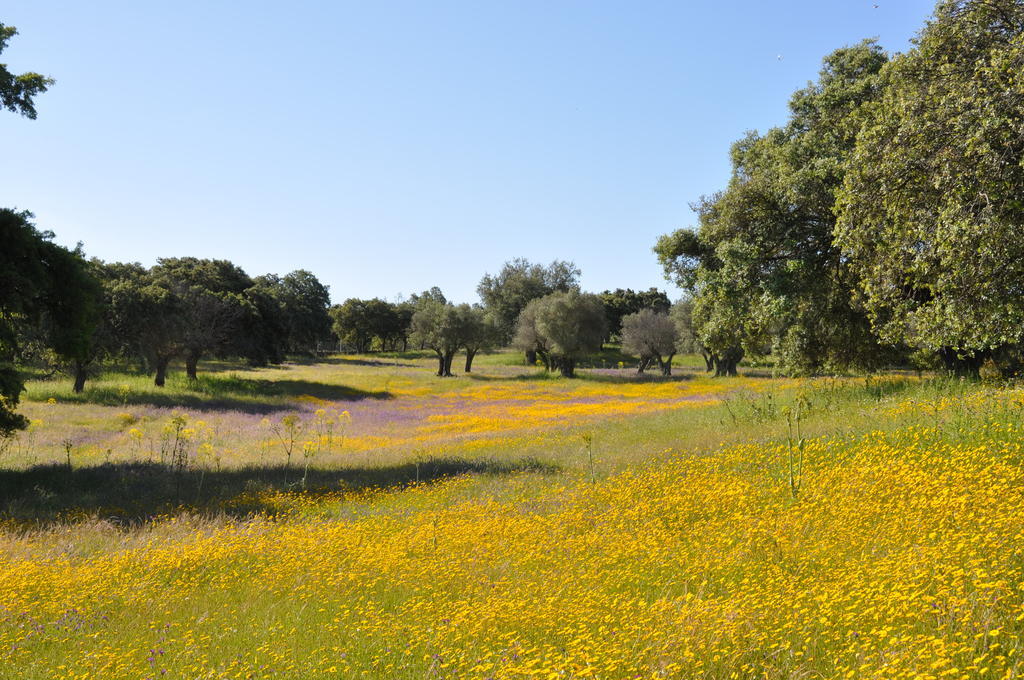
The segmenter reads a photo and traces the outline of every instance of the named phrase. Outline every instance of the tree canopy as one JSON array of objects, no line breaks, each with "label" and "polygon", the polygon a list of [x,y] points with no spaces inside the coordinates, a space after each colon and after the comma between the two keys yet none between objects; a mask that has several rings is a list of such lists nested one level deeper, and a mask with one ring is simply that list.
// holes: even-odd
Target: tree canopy
[{"label": "tree canopy", "polygon": [[517,347],[526,351],[537,351],[544,359],[547,368],[557,368],[565,377],[574,377],[576,364],[580,356],[600,349],[607,331],[607,322],[601,300],[595,295],[570,290],[566,292],[556,292],[530,302],[519,317],[514,343]]},{"label": "tree canopy", "polygon": [[493,315],[504,341],[510,340],[514,333],[518,317],[530,301],[557,292],[565,292],[579,289],[578,279],[581,273],[573,262],[555,260],[547,266],[533,263],[523,258],[516,258],[505,263],[498,275],[485,274],[477,287],[477,291],[484,305]]},{"label": "tree canopy", "polygon": [[902,343],[939,352],[953,370],[974,373],[982,360],[1021,343],[1024,332],[1024,242],[1020,237],[1024,216],[1024,55],[1024,4],[1014,0],[959,0],[941,2],[912,49],[893,60],[882,74],[883,95],[867,112],[845,176],[838,204],[837,239],[856,276],[856,288],[878,334],[889,343]]}]

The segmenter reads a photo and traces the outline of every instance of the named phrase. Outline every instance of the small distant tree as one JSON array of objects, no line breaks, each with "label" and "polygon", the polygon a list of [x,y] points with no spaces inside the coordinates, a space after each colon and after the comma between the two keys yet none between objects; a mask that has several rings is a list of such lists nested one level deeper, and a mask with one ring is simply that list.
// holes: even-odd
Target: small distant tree
[{"label": "small distant tree", "polygon": [[664,376],[671,375],[671,366],[679,337],[677,327],[668,314],[657,312],[651,309],[646,309],[622,317],[622,350],[639,358],[637,374],[641,374],[651,365],[656,362]]},{"label": "small distant tree", "polygon": [[354,298],[350,298],[330,309],[330,315],[333,321],[332,330],[342,344],[351,348],[357,353],[364,353],[369,351],[374,335],[374,329],[367,306],[367,301]]},{"label": "small distant tree", "polygon": [[451,365],[455,355],[464,343],[464,315],[453,305],[433,300],[422,303],[412,316],[411,337],[414,341],[434,351],[439,361],[437,377],[452,377]]},{"label": "small distant tree", "polygon": [[245,290],[244,294],[249,312],[243,320],[241,332],[233,344],[241,356],[245,357],[251,366],[263,366],[283,363],[286,353],[291,347],[290,331],[282,299],[280,281],[277,276],[272,274],[255,277],[252,286]]},{"label": "small distant tree", "polygon": [[606,333],[607,323],[600,299],[595,295],[570,291],[562,293],[554,293],[538,300],[525,318],[521,317],[520,327],[523,333],[517,333],[517,339],[526,344],[532,334],[535,346],[543,345],[550,353],[550,365],[555,365],[564,377],[574,377],[576,364],[580,356],[600,349]]},{"label": "small distant tree", "polygon": [[493,317],[478,305],[462,304],[457,308],[461,318],[462,340],[466,354],[465,373],[471,373],[473,359],[479,351],[491,349],[498,343],[500,332]]},{"label": "small distant tree", "polygon": [[323,284],[309,271],[300,269],[283,276],[278,283],[279,291],[278,295],[287,332],[288,351],[306,353],[314,356],[319,352],[320,343],[329,338],[331,331],[331,319],[327,312],[330,306],[329,287]]}]

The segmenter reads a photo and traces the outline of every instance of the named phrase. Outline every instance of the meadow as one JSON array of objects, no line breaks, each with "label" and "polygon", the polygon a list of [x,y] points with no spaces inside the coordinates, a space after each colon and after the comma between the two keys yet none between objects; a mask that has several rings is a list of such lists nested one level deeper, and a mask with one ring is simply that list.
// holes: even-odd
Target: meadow
[{"label": "meadow", "polygon": [[333,357],[261,370],[209,361],[194,384],[175,377],[160,391],[144,376],[112,370],[76,396],[65,383],[40,376],[29,383],[22,409],[33,424],[0,452],[0,678],[979,678],[1024,676],[1024,453],[1024,389],[906,374],[797,380],[749,370],[738,379],[708,379],[692,356],[670,378],[638,376],[612,359],[566,381],[520,365],[512,353],[479,356],[472,374],[435,379],[430,356],[409,353]]}]

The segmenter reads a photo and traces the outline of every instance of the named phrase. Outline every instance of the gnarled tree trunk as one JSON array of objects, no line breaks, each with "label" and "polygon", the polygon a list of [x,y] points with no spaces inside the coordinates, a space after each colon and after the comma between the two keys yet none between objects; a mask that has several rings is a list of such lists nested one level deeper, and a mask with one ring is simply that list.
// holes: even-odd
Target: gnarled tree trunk
[{"label": "gnarled tree trunk", "polygon": [[659,356],[659,365],[663,376],[671,376],[672,362],[675,354],[670,354],[664,361]]},{"label": "gnarled tree trunk", "polygon": [[164,387],[167,369],[170,359],[169,357],[158,357],[155,362],[155,375],[154,384],[158,387]]},{"label": "gnarled tree trunk", "polygon": [[477,351],[478,350],[469,350],[467,347],[466,354],[465,369],[465,373],[470,373],[472,365],[473,360]]},{"label": "gnarled tree trunk", "polygon": [[737,367],[739,362],[743,359],[744,353],[742,349],[728,350],[719,355],[715,355],[715,377],[734,377],[738,375]]}]

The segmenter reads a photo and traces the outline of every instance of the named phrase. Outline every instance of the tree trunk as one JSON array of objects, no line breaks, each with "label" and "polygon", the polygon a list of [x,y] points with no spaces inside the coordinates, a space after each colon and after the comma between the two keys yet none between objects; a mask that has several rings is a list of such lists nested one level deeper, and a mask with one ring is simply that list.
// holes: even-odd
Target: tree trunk
[{"label": "tree trunk", "polygon": [[158,387],[164,387],[166,373],[169,362],[169,357],[160,357],[156,359],[155,366],[156,373],[154,383]]},{"label": "tree trunk", "polygon": [[645,371],[649,366],[651,362],[651,357],[641,357],[638,362],[637,369],[637,375],[643,375]]},{"label": "tree trunk", "polygon": [[719,355],[715,355],[715,377],[734,377],[738,375],[737,366],[745,353],[740,349],[738,350],[728,350]]},{"label": "tree trunk", "polygon": [[566,357],[561,357],[559,360],[559,369],[563,377],[570,378],[575,377],[574,369],[575,367],[575,359]]},{"label": "tree trunk", "polygon": [[437,377],[445,377],[445,357],[443,353],[437,352],[438,359],[439,363],[439,369],[438,367]]},{"label": "tree trunk", "polygon": [[671,376],[672,362],[674,354],[669,354],[666,360],[661,360],[659,356],[659,362],[661,370],[663,376]]},{"label": "tree trunk", "polygon": [[199,352],[192,351],[186,355],[186,370],[187,378],[191,381],[197,380],[197,364],[200,356]]},{"label": "tree trunk", "polygon": [[706,366],[706,372],[710,372],[714,369],[715,365],[715,355],[710,353],[702,353],[702,356],[705,362]]},{"label": "tree trunk", "polygon": [[526,365],[532,366],[536,364],[537,360],[537,351],[533,350],[529,350],[525,352],[525,361]]},{"label": "tree trunk", "polygon": [[466,352],[465,373],[470,373],[471,371],[472,363],[476,353],[476,350],[472,350],[472,351],[467,348]]},{"label": "tree trunk", "polygon": [[451,370],[451,366],[454,356],[455,352],[451,351],[446,353],[444,360],[444,377],[453,377]]},{"label": "tree trunk", "polygon": [[84,390],[84,386],[87,378],[87,373],[85,364],[81,361],[75,361],[74,385],[73,388],[74,393],[80,393]]},{"label": "tree trunk", "polygon": [[953,348],[941,348],[938,353],[947,372],[957,377],[976,379],[980,378],[980,369],[987,358],[987,353],[978,351],[967,354],[961,354]]}]

